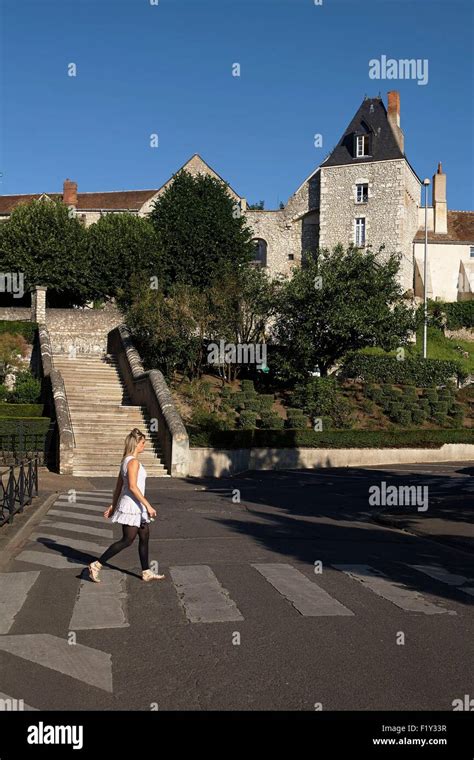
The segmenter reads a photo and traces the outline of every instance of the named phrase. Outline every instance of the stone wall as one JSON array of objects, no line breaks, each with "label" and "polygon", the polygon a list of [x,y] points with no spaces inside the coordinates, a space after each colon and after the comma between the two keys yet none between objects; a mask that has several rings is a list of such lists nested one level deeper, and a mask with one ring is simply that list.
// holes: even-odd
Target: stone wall
[{"label": "stone wall", "polygon": [[31,308],[27,307],[0,307],[0,320],[15,321],[31,321]]},{"label": "stone wall", "polygon": [[[383,244],[387,253],[398,252],[402,253],[402,264],[400,272],[400,280],[405,291],[413,287],[413,265],[412,242],[417,226],[417,210],[415,198],[416,181],[408,170],[404,159],[321,168],[320,247],[334,248],[339,242],[345,246],[354,241],[355,217],[366,217],[366,244],[376,251]],[[360,183],[368,183],[369,203],[356,204],[356,185]]]},{"label": "stone wall", "polygon": [[74,349],[77,354],[105,354],[107,350],[107,334],[122,322],[122,317],[117,308],[101,310],[87,309],[47,309],[46,316],[46,322],[51,338],[53,353],[71,353]]}]

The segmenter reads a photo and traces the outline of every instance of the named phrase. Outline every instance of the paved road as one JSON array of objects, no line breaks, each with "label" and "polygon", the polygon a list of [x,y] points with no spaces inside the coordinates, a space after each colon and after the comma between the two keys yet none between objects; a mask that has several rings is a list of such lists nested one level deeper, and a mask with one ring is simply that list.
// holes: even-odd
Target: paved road
[{"label": "paved road", "polygon": [[225,480],[184,481],[149,479],[148,498],[159,507],[159,518],[152,526],[151,558],[167,576],[165,581],[147,584],[140,580],[136,545],[115,558],[99,586],[81,579],[82,568],[121,532],[100,516],[113,488],[110,480],[96,479],[83,490],[61,495],[0,577],[0,698],[22,699],[30,709],[243,710],[452,710],[452,701],[473,694],[474,569],[470,553],[373,523],[367,488],[383,481],[404,485],[429,483],[432,498],[473,497],[470,471],[463,465],[262,473],[252,473]]}]

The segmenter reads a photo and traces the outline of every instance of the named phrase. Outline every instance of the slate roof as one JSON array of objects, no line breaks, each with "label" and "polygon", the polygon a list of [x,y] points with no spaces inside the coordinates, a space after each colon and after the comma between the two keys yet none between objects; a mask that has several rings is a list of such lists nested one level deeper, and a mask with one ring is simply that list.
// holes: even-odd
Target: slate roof
[{"label": "slate roof", "polygon": [[[404,155],[400,149],[396,140],[391,126],[388,120],[386,108],[381,98],[365,98],[361,105],[336,146],[325,161],[321,165],[321,167],[351,164],[355,164],[394,159],[404,158]],[[365,124],[372,134],[372,155],[354,159],[353,152],[353,134],[358,131],[366,131]]]}]

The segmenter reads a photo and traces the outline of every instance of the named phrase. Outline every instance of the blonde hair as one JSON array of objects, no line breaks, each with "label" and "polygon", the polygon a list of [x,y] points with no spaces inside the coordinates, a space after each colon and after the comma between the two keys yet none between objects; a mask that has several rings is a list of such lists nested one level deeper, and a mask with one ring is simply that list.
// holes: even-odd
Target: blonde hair
[{"label": "blonde hair", "polygon": [[126,436],[125,440],[123,457],[125,457],[133,452],[141,440],[146,438],[145,434],[137,428],[135,428]]}]

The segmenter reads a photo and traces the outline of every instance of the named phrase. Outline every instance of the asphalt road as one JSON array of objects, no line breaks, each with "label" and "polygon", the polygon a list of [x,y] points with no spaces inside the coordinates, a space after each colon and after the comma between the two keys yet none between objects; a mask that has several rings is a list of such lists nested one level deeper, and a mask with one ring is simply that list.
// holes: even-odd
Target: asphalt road
[{"label": "asphalt road", "polygon": [[[167,576],[164,581],[145,584],[140,580],[137,544],[112,559],[100,585],[81,580],[82,566],[112,542],[112,525],[100,518],[113,484],[109,479],[95,479],[93,491],[60,497],[0,577],[0,601],[5,612],[0,623],[0,697],[23,700],[26,707],[50,710],[316,710],[453,710],[452,701],[474,693],[474,568],[470,552],[374,523],[367,489],[384,481],[401,485],[430,483],[430,497],[473,499],[470,472],[465,465],[404,466],[395,468],[250,473],[224,480],[148,480],[147,497],[160,510],[151,530],[150,557]],[[120,526],[113,526],[113,538],[120,536]]]}]

